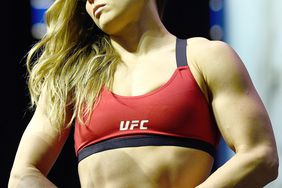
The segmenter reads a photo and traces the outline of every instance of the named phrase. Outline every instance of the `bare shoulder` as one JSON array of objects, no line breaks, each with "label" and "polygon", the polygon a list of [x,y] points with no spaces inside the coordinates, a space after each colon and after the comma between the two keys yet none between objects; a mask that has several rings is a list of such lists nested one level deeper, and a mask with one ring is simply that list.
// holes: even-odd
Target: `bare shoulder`
[{"label": "bare shoulder", "polygon": [[225,42],[221,41],[213,41],[205,38],[199,37],[194,37],[196,38],[192,38],[188,39],[188,43],[190,47],[190,54],[196,59],[198,63],[204,64],[203,66],[211,65],[213,64],[208,62],[222,60],[227,60],[221,58],[233,58],[234,56],[238,56],[236,52],[234,51],[230,45]]},{"label": "bare shoulder", "polygon": [[242,89],[248,87],[252,84],[247,70],[243,62],[237,53],[230,45],[225,42],[219,41],[213,41],[203,38],[198,37],[189,39],[190,47],[190,55],[192,56],[194,64],[198,67],[202,74],[205,82],[212,91],[216,91],[224,88],[225,90],[227,85],[230,85],[231,81],[233,84],[233,89]]}]

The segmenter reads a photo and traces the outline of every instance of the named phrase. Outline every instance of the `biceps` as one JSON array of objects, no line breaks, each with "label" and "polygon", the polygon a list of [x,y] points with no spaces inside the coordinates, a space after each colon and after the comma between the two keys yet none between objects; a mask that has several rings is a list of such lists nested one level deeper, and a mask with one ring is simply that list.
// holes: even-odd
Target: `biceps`
[{"label": "biceps", "polygon": [[213,100],[212,105],[217,123],[220,130],[225,140],[231,148],[237,151],[239,150],[252,148],[261,144],[273,144],[273,135],[270,121],[267,113],[264,106],[259,97],[255,91],[251,90],[251,91],[243,93],[223,93],[218,96]]}]

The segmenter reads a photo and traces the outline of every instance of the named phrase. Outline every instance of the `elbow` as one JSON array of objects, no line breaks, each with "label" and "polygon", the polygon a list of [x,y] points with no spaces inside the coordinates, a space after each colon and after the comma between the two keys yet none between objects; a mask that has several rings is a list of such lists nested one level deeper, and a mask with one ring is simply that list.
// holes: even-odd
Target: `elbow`
[{"label": "elbow", "polygon": [[257,160],[257,164],[260,170],[259,169],[260,176],[261,174],[262,179],[265,179],[267,183],[268,183],[275,180],[278,176],[279,160],[277,152],[277,150],[272,148],[264,148],[264,149],[260,151],[256,158]]},{"label": "elbow", "polygon": [[266,157],[266,160],[269,161],[265,163],[264,166],[268,169],[269,175],[269,180],[271,181],[275,180],[278,176],[279,160],[277,155],[269,157]]},{"label": "elbow", "polygon": [[279,160],[278,155],[275,160],[275,164],[273,166],[273,180],[274,180],[278,177],[279,165]]},{"label": "elbow", "polygon": [[24,167],[26,168],[20,167],[22,168],[12,169],[9,180],[8,184],[8,188],[27,187],[40,187],[57,188],[53,183],[46,178],[37,168],[33,167]]},{"label": "elbow", "polygon": [[8,182],[8,188],[25,187],[30,187],[32,183],[33,179],[34,179],[39,176],[37,175],[40,173],[39,170],[34,167],[27,166],[23,167],[13,167],[10,173],[10,176]]},{"label": "elbow", "polygon": [[12,188],[17,187],[18,183],[18,181],[19,183],[21,178],[20,174],[15,172],[11,171],[10,176],[8,182],[8,188]]}]

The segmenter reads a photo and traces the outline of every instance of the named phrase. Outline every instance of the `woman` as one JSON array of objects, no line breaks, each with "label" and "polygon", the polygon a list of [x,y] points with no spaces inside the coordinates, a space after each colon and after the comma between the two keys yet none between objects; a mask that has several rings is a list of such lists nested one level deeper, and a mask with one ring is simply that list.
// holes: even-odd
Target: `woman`
[{"label": "woman", "polygon": [[[48,30],[46,35],[30,52],[27,60],[29,73],[29,87],[32,101],[36,106],[36,110],[22,137],[11,172],[9,187],[56,187],[46,177],[59,154],[69,134],[71,127],[74,126],[75,148],[79,163],[78,168],[81,187],[140,187],[144,188],[169,187],[185,188],[190,187],[261,187],[276,178],[278,163],[276,147],[269,118],[241,60],[226,43],[199,38],[184,40],[178,39],[166,30],[159,17],[162,1],[148,0],[87,0],[57,0],[48,11],[46,15]],[[220,133],[236,155],[211,175],[213,156]]]}]

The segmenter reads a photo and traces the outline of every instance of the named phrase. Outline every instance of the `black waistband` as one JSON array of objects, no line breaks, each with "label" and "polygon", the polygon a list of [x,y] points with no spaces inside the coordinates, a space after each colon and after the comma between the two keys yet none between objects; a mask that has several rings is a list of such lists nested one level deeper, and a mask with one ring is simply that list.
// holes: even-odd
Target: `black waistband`
[{"label": "black waistband", "polygon": [[82,149],[78,154],[78,162],[87,157],[95,153],[101,152],[107,150],[120,148],[127,147],[150,146],[177,146],[198,149],[209,153],[213,158],[215,154],[215,150],[214,146],[204,141],[196,139],[188,138],[182,138],[169,136],[157,135],[134,135],[132,136],[127,136],[109,139],[98,143],[93,144]]}]

